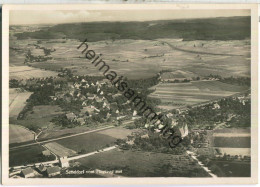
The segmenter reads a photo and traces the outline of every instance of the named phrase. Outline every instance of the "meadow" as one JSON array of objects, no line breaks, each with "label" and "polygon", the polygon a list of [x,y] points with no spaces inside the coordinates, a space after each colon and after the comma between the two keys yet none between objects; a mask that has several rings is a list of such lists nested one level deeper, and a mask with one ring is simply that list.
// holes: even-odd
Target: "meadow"
[{"label": "meadow", "polygon": [[17,120],[13,118],[10,119],[10,122],[23,126],[30,129],[34,131],[38,129],[38,128],[42,128],[41,129],[49,127],[51,125],[52,125],[51,121],[54,117],[64,113],[60,107],[53,105],[40,105],[38,106],[34,106],[32,110],[27,112],[24,119],[21,119]]},{"label": "meadow", "polygon": [[130,177],[183,177],[187,176],[192,177],[210,177],[193,159],[186,155],[177,155],[158,153],[138,151],[124,150],[116,149],[106,152],[105,152],[91,156],[77,160],[83,166],[90,168],[105,170],[121,170],[124,172],[120,175]]}]

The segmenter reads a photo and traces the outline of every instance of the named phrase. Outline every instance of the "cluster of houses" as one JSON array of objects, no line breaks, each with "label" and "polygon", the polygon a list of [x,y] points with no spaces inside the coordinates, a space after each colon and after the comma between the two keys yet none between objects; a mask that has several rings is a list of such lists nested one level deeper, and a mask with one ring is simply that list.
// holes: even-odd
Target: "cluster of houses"
[{"label": "cluster of houses", "polygon": [[53,166],[47,167],[42,164],[37,167],[33,168],[32,167],[28,167],[22,170],[21,172],[21,176],[25,178],[31,178],[36,176],[40,174],[45,176],[52,177],[59,175],[61,172],[61,171],[60,167],[56,166]]}]

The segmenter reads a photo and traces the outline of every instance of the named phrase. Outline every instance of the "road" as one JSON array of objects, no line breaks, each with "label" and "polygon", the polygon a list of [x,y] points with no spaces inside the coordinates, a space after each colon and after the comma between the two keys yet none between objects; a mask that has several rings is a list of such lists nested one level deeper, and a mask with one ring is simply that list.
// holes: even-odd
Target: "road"
[{"label": "road", "polygon": [[192,158],[198,162],[198,163],[210,176],[214,178],[217,178],[217,176],[210,171],[212,170],[210,170],[205,166],[203,166],[205,165],[201,163],[197,158],[195,153],[190,151],[186,151],[188,155],[192,157]]}]

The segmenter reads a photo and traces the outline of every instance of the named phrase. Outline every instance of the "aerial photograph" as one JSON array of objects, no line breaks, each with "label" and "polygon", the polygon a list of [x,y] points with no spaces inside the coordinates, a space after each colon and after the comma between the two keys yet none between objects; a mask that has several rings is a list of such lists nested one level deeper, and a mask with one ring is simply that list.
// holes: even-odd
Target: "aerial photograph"
[{"label": "aerial photograph", "polygon": [[250,10],[244,9],[188,10],[142,10],[138,9],[120,10],[104,10],[10,10],[9,15],[9,178],[101,178],[162,177],[211,178],[226,177],[251,177],[251,18]]}]

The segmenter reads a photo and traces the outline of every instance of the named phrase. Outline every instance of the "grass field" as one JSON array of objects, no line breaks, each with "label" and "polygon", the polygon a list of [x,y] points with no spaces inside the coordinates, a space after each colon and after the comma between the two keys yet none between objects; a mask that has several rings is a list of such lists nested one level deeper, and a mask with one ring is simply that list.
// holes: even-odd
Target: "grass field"
[{"label": "grass field", "polygon": [[16,125],[14,125],[10,124],[9,127],[9,144],[17,143],[21,143],[34,140],[34,134],[30,131],[20,126]]},{"label": "grass field", "polygon": [[9,151],[9,166],[11,167],[13,166],[24,165],[39,162],[41,162],[49,160],[53,160],[56,158],[54,157],[43,157],[41,154],[43,150],[45,150],[44,148],[39,145],[33,145],[33,146],[21,148]]},{"label": "grass field", "polygon": [[169,102],[172,108],[177,108],[183,106],[192,105],[213,100],[220,99],[218,98],[229,96],[247,89],[248,88],[240,86],[232,85],[228,84],[217,81],[193,81],[188,83],[161,83],[151,88],[156,90],[149,96],[156,98],[161,99],[162,103],[160,107],[164,109],[169,109]]},{"label": "grass field", "polygon": [[10,89],[9,100],[9,117],[17,118],[20,112],[22,111],[26,104],[26,100],[29,98],[32,93],[30,92],[22,92],[18,90],[14,89]]},{"label": "grass field", "polygon": [[192,177],[208,177],[208,174],[203,171],[199,165],[188,156],[184,155],[175,155],[159,153],[144,152],[138,151],[124,151],[118,149],[98,154],[88,157],[77,160],[79,162],[84,166],[92,168],[97,169],[105,170],[122,169],[123,173],[119,175],[131,177],[164,177],[168,176],[181,177]]}]

